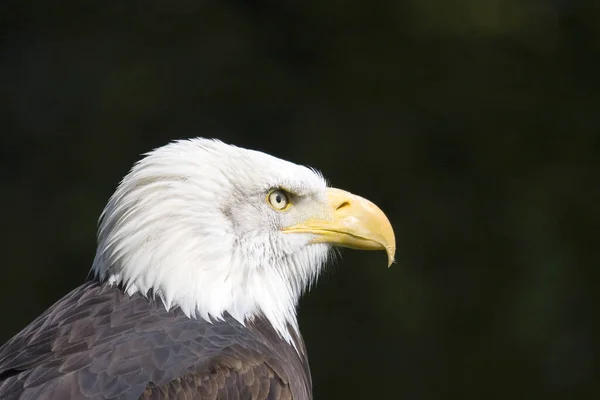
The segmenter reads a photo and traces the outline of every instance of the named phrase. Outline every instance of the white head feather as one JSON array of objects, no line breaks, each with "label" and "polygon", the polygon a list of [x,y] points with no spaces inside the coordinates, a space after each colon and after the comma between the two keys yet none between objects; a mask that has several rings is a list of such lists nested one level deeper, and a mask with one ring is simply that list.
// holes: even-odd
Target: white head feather
[{"label": "white head feather", "polygon": [[[148,153],[122,181],[103,212],[99,228],[98,247],[92,270],[99,279],[124,286],[129,295],[138,292],[146,295],[152,290],[162,301],[167,308],[178,307],[191,318],[217,319],[227,312],[242,324],[260,314],[264,315],[285,340],[291,341],[290,328],[297,331],[296,306],[301,294],[317,276],[328,255],[329,246],[325,244],[309,244],[311,236],[307,234],[285,235],[280,229],[310,215],[320,214],[319,208],[326,203],[326,183],[322,176],[313,170],[262,153],[225,144],[219,141],[199,138],[175,142]],[[294,194],[296,201],[289,212],[275,211],[266,201],[269,190],[282,187]]]}]

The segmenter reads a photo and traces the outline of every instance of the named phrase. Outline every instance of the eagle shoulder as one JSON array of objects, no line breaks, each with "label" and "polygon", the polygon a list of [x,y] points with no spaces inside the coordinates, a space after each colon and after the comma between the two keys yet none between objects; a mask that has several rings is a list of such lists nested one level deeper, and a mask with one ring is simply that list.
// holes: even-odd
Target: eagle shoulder
[{"label": "eagle shoulder", "polygon": [[[0,399],[37,399],[41,400],[64,398],[106,399],[110,398],[131,399],[143,398],[156,399],[182,398],[197,399],[262,399],[266,394],[269,399],[292,399],[304,400],[310,398],[310,377],[305,356],[300,356],[292,346],[280,339],[270,325],[261,319],[244,326],[229,316],[211,323],[200,319],[190,319],[178,309],[167,311],[162,304],[138,295],[128,296],[119,288],[89,281],[61,299],[22,331],[0,348]],[[304,351],[302,340],[298,337],[298,346]]]}]

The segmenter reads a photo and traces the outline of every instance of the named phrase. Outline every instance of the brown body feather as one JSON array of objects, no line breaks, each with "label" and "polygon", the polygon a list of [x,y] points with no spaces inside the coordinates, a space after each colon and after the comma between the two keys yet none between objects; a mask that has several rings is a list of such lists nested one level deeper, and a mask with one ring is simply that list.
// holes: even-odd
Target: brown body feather
[{"label": "brown body feather", "polygon": [[244,326],[226,314],[223,321],[207,322],[201,319],[190,319],[177,309],[167,311],[159,300],[151,300],[139,295],[127,296],[120,288],[90,281],[64,297],[8,342],[0,348],[0,399],[139,399],[283,399],[306,400],[311,398],[311,382],[305,348],[301,337],[294,335],[294,344],[298,350],[278,336],[266,319],[258,317]]}]

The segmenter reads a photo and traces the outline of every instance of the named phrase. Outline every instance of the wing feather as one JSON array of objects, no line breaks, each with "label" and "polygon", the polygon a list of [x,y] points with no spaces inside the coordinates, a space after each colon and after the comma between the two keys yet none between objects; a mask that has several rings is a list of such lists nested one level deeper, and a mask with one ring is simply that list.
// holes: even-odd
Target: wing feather
[{"label": "wing feather", "polygon": [[138,295],[128,296],[118,288],[89,281],[64,297],[8,342],[0,348],[0,399],[106,399],[110,398],[127,399],[279,399],[310,399],[310,382],[302,339],[297,337],[297,347],[301,348],[300,356],[293,347],[280,339],[270,325],[260,318],[245,326],[226,315],[223,321],[209,323],[203,320],[189,319],[178,310],[166,311],[162,304]]}]

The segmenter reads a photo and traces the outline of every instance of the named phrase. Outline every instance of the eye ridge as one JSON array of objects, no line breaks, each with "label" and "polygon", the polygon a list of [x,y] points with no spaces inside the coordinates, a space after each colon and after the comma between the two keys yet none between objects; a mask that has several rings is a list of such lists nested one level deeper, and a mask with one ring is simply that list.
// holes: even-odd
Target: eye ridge
[{"label": "eye ridge", "polygon": [[266,198],[267,202],[274,210],[279,211],[284,211],[288,209],[291,204],[290,198],[290,194],[285,190],[280,188],[276,188],[269,191]]}]

